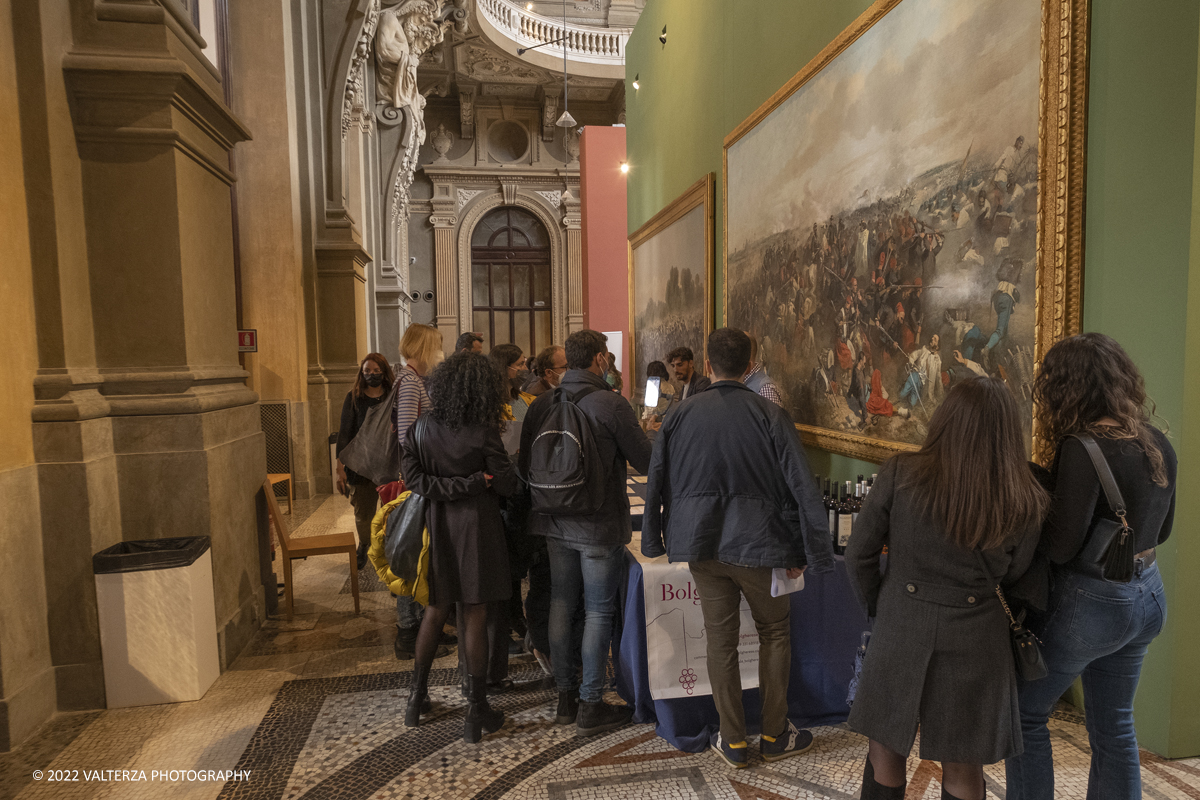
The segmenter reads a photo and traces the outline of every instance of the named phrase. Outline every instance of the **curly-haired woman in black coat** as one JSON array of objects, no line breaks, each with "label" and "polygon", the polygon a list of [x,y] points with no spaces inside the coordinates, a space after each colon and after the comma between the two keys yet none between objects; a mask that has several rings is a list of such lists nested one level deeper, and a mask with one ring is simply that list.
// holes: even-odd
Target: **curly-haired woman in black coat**
[{"label": "curly-haired woman in black coat", "polygon": [[518,484],[516,472],[501,441],[500,431],[506,395],[503,380],[486,356],[459,351],[432,372],[427,385],[432,409],[414,424],[405,441],[402,464],[407,487],[430,500],[426,518],[430,539],[430,601],[418,635],[413,687],[407,704],[406,723],[414,726],[428,697],[428,678],[442,628],[453,604],[463,603],[462,638],[468,672],[466,680],[470,704],[466,716],[464,740],[477,743],[483,732],[493,732],[503,725],[504,713],[490,709],[486,695],[488,642],[486,629],[487,603],[507,600],[511,592],[507,551],[498,497],[513,494]]}]

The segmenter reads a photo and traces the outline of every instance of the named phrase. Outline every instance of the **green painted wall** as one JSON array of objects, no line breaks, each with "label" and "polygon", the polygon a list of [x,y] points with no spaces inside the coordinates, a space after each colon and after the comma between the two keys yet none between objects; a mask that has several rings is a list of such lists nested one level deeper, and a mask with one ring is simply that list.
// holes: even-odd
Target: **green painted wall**
[{"label": "green painted wall", "polygon": [[[1193,241],[1199,233],[1200,195],[1196,190],[1198,45],[1200,41],[1200,6],[1193,0],[1093,0],[1089,89],[1088,184],[1086,216],[1084,329],[1106,332],[1122,342],[1145,373],[1147,388],[1169,428],[1181,461],[1180,487],[1195,486],[1200,450],[1196,397],[1200,375],[1200,248]],[[1180,492],[1174,535],[1159,551],[1160,568],[1168,591],[1168,627],[1148,652],[1135,708],[1141,745],[1171,757],[1200,755],[1200,685],[1194,670],[1200,659],[1200,596],[1196,589],[1200,563],[1197,541],[1200,499],[1195,492]]]},{"label": "green painted wall", "polygon": [[[1184,421],[1200,419],[1200,151],[1197,77],[1200,72],[1200,5],[1193,0],[1092,0],[1085,302],[1085,329],[1107,332],[1123,342],[1145,372],[1148,388],[1169,426],[1181,461],[1180,486],[1200,482],[1200,422],[1189,426]],[[633,231],[706,172],[716,173],[719,205],[723,138],[871,4],[864,0],[650,0],[627,48],[627,103],[629,175],[629,230]],[[1168,626],[1150,650],[1137,702],[1138,731],[1143,746],[1171,757],[1200,755],[1200,682],[1193,673],[1200,662],[1200,514],[1200,493],[1182,492],[1174,535],[1159,555],[1170,603]],[[872,465],[824,453],[811,453],[814,472],[843,479],[874,471]],[[718,204],[716,309],[720,320],[722,232]],[[664,24],[669,29],[666,47],[657,41]],[[629,85],[636,74],[640,91]]]},{"label": "green painted wall", "polygon": [[[627,48],[626,79],[627,139],[630,166],[628,220],[631,233],[708,171],[717,175],[715,240],[717,271],[715,298],[717,322],[721,323],[723,234],[721,216],[723,138],[764,102],[870,5],[872,0],[686,0],[650,0]],[[878,471],[874,464],[814,451],[810,455],[814,472],[844,480]],[[658,38],[665,24],[668,29],[668,45],[661,45]],[[640,90],[632,89],[633,77],[640,76]]]}]

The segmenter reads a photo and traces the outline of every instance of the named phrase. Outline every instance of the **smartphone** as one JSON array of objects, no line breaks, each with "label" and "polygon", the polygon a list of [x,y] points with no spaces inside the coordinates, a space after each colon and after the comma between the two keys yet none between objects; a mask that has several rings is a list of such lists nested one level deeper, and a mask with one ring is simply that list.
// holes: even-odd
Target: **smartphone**
[{"label": "smartphone", "polygon": [[651,377],[647,379],[644,403],[645,408],[650,409],[657,407],[660,397],[660,378],[656,377]]}]

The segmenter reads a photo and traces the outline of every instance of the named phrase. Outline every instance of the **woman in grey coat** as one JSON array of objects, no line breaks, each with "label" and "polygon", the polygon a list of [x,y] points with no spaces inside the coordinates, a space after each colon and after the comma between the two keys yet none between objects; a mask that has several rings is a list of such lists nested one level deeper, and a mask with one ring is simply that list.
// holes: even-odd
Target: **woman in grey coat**
[{"label": "woman in grey coat", "polygon": [[[1027,569],[1034,555],[1047,497],[1027,465],[1017,405],[1003,381],[979,377],[957,384],[933,415],[927,440],[919,452],[895,457],[886,463],[861,511],[845,556],[849,574],[861,603],[876,620],[848,727],[871,738],[861,798],[904,798],[907,756],[920,729],[920,758],[943,763],[943,799],[980,800],[984,797],[983,766],[1022,752],[1015,669],[1007,618],[993,589],[1012,583]],[[888,547],[886,570],[880,568],[883,547]]]}]

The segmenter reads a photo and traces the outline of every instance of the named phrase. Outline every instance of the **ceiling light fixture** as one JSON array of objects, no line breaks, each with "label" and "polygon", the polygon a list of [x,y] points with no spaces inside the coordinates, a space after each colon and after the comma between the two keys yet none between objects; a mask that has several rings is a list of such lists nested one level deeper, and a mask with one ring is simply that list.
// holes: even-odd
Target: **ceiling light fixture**
[{"label": "ceiling light fixture", "polygon": [[640,77],[640,73],[637,73],[633,81],[632,85],[635,91],[640,89],[640,85],[639,81]]},{"label": "ceiling light fixture", "polygon": [[[563,71],[564,93],[563,92],[564,106],[564,113],[557,119],[556,126],[566,129],[572,129],[578,124],[569,111],[568,75],[567,74],[568,65],[567,60],[567,47],[564,43],[563,48],[563,58],[564,62]],[[563,0],[563,27],[564,33],[567,29],[567,19],[566,0]],[[566,133],[564,130],[564,146],[565,142]]]}]

